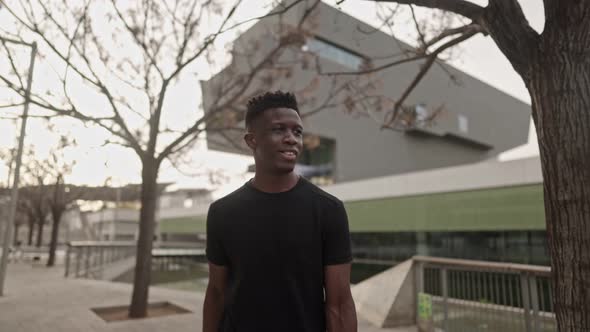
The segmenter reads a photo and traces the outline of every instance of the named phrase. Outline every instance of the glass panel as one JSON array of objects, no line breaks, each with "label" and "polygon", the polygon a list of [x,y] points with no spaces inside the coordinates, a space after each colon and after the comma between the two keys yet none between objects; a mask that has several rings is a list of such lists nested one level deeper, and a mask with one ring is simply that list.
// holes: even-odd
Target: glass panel
[{"label": "glass panel", "polygon": [[[407,259],[416,254],[442,257],[518,263],[549,266],[549,256],[546,250],[546,231],[512,231],[508,232],[492,231],[485,232],[381,232],[377,233],[369,232],[353,232],[351,236],[353,253],[354,258],[382,261],[392,263],[398,263]],[[530,243],[527,238],[531,239]]]},{"label": "glass panel", "polygon": [[344,49],[318,39],[313,38],[309,40],[308,39],[305,49],[316,54],[321,57],[335,62],[343,65],[353,69],[359,69],[363,62],[363,58]]},{"label": "glass panel", "polygon": [[298,163],[296,166],[296,172],[297,172],[317,185],[326,185],[334,182],[335,148],[335,140],[311,134],[306,134],[303,139],[304,141],[304,148],[299,157]]}]

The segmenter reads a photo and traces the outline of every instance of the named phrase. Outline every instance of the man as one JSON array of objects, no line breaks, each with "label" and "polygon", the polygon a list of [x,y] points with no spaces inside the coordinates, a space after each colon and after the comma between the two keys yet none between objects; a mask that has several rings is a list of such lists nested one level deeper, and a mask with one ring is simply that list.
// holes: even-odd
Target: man
[{"label": "man", "polygon": [[207,257],[209,261],[209,282],[206,293],[203,314],[203,332],[229,331],[263,332],[267,331],[280,332],[357,332],[356,314],[349,283],[351,255],[347,216],[341,201],[318,188],[293,172],[297,157],[302,149],[303,128],[294,94],[277,91],[256,97],[249,101],[245,120],[247,132],[243,138],[254,154],[256,170],[254,178],[236,191],[211,204],[207,219]]}]

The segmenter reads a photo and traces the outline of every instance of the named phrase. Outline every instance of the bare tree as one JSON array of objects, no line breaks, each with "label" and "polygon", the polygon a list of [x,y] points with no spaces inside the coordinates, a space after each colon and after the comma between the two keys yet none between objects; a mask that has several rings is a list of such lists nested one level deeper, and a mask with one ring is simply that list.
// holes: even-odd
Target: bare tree
[{"label": "bare tree", "polygon": [[66,176],[70,174],[76,163],[75,161],[67,162],[63,153],[65,149],[76,145],[76,141],[65,136],[61,136],[57,147],[51,150],[47,159],[42,161],[43,165],[42,168],[46,174],[46,178],[50,181],[46,200],[51,212],[52,228],[47,266],[49,267],[54,266],[55,262],[59,231],[62,216],[66,210],[80,198],[84,195],[84,187],[70,186],[66,184]]},{"label": "bare tree", "polygon": [[60,225],[63,213],[83,195],[83,188],[76,187],[72,188],[64,183],[64,174],[58,173],[51,189],[51,194],[49,198],[49,205],[51,210],[52,224],[52,229],[49,254],[47,265],[49,267],[54,266],[56,255]]},{"label": "bare tree", "polygon": [[14,224],[13,242],[13,246],[19,246],[24,242],[20,238],[20,231],[21,227],[27,224],[28,220],[26,206],[22,200],[19,200],[17,207]]},{"label": "bare tree", "polygon": [[[38,41],[40,53],[55,69],[60,85],[47,87],[48,92],[38,88],[31,93],[31,104],[50,112],[44,114],[66,116],[103,128],[110,136],[104,144],[118,144],[133,150],[140,160],[142,178],[140,224],[133,292],[129,315],[133,317],[143,317],[147,314],[148,287],[150,283],[151,255],[157,194],[157,180],[160,167],[166,159],[172,159],[193,146],[207,128],[220,131],[233,130],[237,118],[229,106],[248,97],[252,83],[269,75],[265,69],[272,68],[274,61],[284,49],[297,44],[296,32],[286,33],[271,50],[255,50],[266,53],[248,72],[237,75],[215,94],[215,103],[205,115],[171,107],[170,92],[189,77],[213,64],[215,43],[220,35],[246,22],[234,22],[233,17],[244,0],[237,0],[228,7],[218,0],[205,1],[191,0],[168,1],[162,0],[123,2],[111,1],[107,4],[102,1],[54,1],[28,0],[16,1],[0,0],[3,10],[10,14],[13,21],[0,24],[3,33],[15,39],[32,38]],[[12,56],[6,59],[12,64],[12,73],[0,73],[0,83],[20,96],[24,95],[22,76]],[[309,2],[311,7],[320,1],[294,0],[287,5],[282,4],[265,16],[280,16],[298,3]],[[174,121],[174,111],[184,111],[182,121]],[[93,106],[86,99],[93,99]],[[18,99],[10,105],[19,104]]]},{"label": "bare tree", "polygon": [[39,247],[42,245],[44,228],[46,220],[50,212],[48,201],[48,187],[46,181],[46,175],[44,169],[39,165],[39,161],[35,159],[33,147],[27,147],[25,153],[25,161],[24,166],[25,170],[23,176],[23,188],[20,189],[21,194],[19,200],[18,207],[23,210],[27,217],[29,230],[27,242],[29,246],[33,245],[33,237],[36,227],[36,233],[35,246]]}]

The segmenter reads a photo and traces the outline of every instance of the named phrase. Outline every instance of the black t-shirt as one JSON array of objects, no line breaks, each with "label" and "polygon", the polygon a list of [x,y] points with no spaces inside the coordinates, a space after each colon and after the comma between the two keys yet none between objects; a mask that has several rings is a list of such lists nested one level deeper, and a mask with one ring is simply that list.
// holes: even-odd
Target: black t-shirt
[{"label": "black t-shirt", "polygon": [[324,266],[351,262],[350,239],[346,212],[341,201],[302,178],[297,183],[290,191],[278,193],[267,193],[258,190],[248,183],[229,195],[211,204],[207,220],[207,258],[213,264],[227,266],[229,273],[229,282],[226,291],[225,307],[220,332],[251,332],[277,331],[286,332],[325,332],[324,291]]}]

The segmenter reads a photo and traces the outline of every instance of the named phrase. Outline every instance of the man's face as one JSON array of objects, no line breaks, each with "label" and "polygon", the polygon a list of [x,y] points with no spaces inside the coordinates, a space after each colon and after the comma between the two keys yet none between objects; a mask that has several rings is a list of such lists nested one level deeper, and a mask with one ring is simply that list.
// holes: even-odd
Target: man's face
[{"label": "man's face", "polygon": [[295,110],[288,108],[276,108],[266,110],[255,120],[252,128],[245,138],[247,143],[253,151],[256,163],[256,171],[275,174],[282,174],[292,172],[295,166],[297,158],[302,149],[302,132],[303,128],[301,119]]}]

